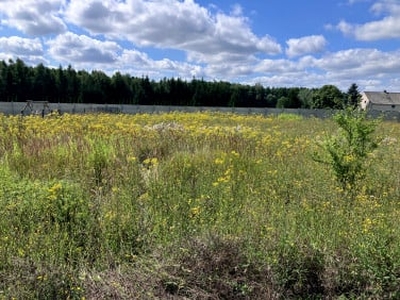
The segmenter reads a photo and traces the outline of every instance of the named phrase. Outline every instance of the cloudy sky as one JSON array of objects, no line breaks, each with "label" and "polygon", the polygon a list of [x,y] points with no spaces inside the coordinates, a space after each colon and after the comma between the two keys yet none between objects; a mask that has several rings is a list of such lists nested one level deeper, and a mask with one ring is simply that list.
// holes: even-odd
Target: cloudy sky
[{"label": "cloudy sky", "polygon": [[78,70],[101,70],[110,75],[117,71],[135,76],[147,75],[156,80],[165,77],[179,77],[190,81],[193,77],[250,84],[259,83],[270,87],[285,86],[320,87],[325,84],[333,84],[345,91],[354,82],[363,90],[381,90],[400,91],[400,0],[239,0],[235,1],[173,0],[0,0],[0,61],[19,58],[29,65],[43,64],[50,67],[71,66]]}]

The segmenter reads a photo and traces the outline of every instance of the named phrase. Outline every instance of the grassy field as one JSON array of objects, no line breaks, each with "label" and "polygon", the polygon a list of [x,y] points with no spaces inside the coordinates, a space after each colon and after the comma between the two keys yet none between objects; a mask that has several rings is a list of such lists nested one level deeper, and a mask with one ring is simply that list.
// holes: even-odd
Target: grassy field
[{"label": "grassy field", "polygon": [[171,113],[148,115],[69,115],[41,117],[0,116],[0,299],[368,299],[400,299],[400,123],[382,122],[375,132],[381,139],[379,147],[368,157],[369,167],[365,178],[357,184],[357,193],[350,198],[337,183],[330,167],[315,161],[312,154],[321,150],[318,142],[338,132],[333,120],[307,119],[286,114],[272,117],[211,113]]}]

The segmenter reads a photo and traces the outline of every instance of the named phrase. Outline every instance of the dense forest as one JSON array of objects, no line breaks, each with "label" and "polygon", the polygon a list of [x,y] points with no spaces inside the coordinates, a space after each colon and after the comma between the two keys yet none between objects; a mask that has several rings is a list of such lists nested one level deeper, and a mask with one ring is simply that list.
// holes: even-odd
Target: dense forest
[{"label": "dense forest", "polygon": [[158,81],[150,80],[147,76],[137,77],[117,72],[110,77],[102,71],[97,70],[89,72],[82,70],[76,71],[70,65],[66,68],[49,68],[41,64],[34,67],[26,65],[21,59],[0,62],[0,101],[10,102],[27,100],[72,103],[127,104],[154,105],[209,106],[236,107],[268,107],[291,108],[340,108],[345,105],[358,103],[360,97],[357,86],[354,82],[345,93],[333,85],[325,85],[320,88],[287,87],[265,87],[260,84],[246,85],[221,81],[209,81],[193,78],[190,82],[179,78],[165,78]]}]

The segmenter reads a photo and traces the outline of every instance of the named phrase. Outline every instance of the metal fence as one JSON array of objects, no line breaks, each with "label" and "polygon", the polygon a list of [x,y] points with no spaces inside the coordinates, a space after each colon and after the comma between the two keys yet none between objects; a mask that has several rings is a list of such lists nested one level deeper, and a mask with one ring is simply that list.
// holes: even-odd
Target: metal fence
[{"label": "metal fence", "polygon": [[[305,117],[309,117],[326,118],[332,116],[335,112],[334,110],[316,109],[283,109],[273,108],[229,107],[211,107],[189,106],[171,106],[149,105],[127,105],[105,104],[60,103],[50,103],[43,101],[29,101],[25,102],[0,102],[0,112],[7,115],[28,115],[35,114],[44,116],[51,112],[77,114],[88,113],[120,113],[129,114],[148,113],[146,114],[173,112],[200,112],[204,111],[243,114],[274,115],[285,113],[299,115]],[[369,111],[369,114],[373,117],[383,116],[387,120],[393,120],[400,121],[400,112],[392,111],[388,112],[376,111]]]}]

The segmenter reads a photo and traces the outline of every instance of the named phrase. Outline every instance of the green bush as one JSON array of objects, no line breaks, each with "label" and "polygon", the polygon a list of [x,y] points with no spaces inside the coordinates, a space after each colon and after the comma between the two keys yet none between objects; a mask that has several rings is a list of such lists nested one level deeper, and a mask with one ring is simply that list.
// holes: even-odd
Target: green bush
[{"label": "green bush", "polygon": [[335,114],[333,119],[339,128],[338,132],[334,135],[327,137],[319,144],[324,153],[314,153],[314,157],[315,161],[328,165],[334,174],[336,179],[343,190],[355,194],[359,188],[359,181],[364,179],[368,170],[371,160],[371,155],[378,146],[379,140],[374,134],[378,124],[377,120],[372,120],[368,119],[366,113],[353,108],[348,108]]}]

